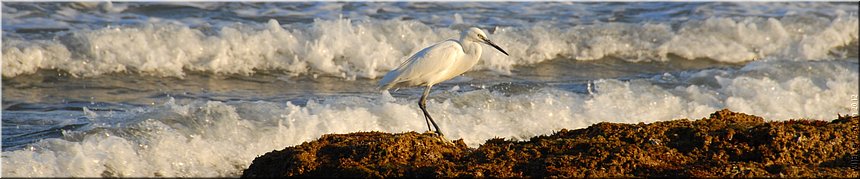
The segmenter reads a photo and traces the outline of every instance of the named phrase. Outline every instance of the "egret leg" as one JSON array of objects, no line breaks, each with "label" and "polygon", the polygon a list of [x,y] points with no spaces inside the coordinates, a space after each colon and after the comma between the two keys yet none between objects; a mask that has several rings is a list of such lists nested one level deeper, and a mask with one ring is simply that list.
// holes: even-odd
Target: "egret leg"
[{"label": "egret leg", "polygon": [[429,129],[427,130],[432,132],[433,130],[430,125],[430,122],[428,113],[426,113],[424,99],[425,101],[425,97],[423,95],[419,101],[419,106],[424,112],[424,118],[428,128]]},{"label": "egret leg", "polygon": [[[435,122],[429,114],[426,109],[426,98],[429,94],[430,90],[432,87],[432,85],[428,85],[425,89],[423,94],[419,101],[419,106],[422,110],[425,117],[425,121],[429,120],[430,124],[431,122],[433,126],[436,130],[436,133],[440,135],[441,136],[443,136],[443,134]],[[428,129],[429,127],[429,122],[428,124]]]}]

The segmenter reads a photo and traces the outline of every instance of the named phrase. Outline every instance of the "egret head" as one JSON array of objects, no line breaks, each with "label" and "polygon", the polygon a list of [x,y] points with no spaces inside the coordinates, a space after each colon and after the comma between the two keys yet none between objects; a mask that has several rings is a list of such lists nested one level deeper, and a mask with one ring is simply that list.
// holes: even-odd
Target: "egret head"
[{"label": "egret head", "polygon": [[495,44],[487,38],[486,34],[481,30],[479,28],[471,27],[461,33],[461,40],[465,40],[482,43],[489,45],[493,47],[506,55],[508,55],[508,53],[502,49],[502,48]]}]

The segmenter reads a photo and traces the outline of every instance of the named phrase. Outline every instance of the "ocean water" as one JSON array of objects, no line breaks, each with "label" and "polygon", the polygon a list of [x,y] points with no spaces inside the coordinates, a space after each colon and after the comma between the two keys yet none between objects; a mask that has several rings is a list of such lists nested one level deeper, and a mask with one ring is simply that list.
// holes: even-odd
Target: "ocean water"
[{"label": "ocean water", "polygon": [[800,119],[831,120],[838,115],[857,114],[858,84],[858,2],[697,2],[693,3],[553,2],[279,2],[265,3],[97,2],[75,3],[45,2],[2,2],[2,176],[35,177],[163,176],[168,177],[236,177],[259,155],[317,139],[324,134],[369,131],[398,132],[427,131],[417,101],[423,88],[398,88],[385,93],[376,90],[376,81],[414,51],[439,41],[456,37],[460,29],[472,26],[484,29],[491,39],[510,53],[510,57],[486,48],[479,63],[470,72],[435,87],[426,105],[449,139],[462,139],[473,148],[494,137],[522,140],[564,129],[579,129],[599,122],[636,123],[686,118],[697,119],[724,108],[777,120]]}]

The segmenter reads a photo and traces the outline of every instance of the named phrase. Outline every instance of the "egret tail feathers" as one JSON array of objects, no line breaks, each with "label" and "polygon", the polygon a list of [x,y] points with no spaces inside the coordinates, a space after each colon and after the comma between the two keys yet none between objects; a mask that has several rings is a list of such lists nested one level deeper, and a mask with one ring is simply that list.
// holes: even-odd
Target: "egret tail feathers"
[{"label": "egret tail feathers", "polygon": [[395,70],[388,73],[379,81],[378,88],[380,90],[386,90],[391,88],[398,83],[396,81],[399,76],[400,72],[399,70]]}]

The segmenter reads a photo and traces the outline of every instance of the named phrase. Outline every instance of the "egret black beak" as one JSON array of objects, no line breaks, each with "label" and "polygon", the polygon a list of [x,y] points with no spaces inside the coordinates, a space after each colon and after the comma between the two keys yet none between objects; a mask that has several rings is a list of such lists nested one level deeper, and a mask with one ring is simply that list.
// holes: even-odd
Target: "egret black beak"
[{"label": "egret black beak", "polygon": [[509,54],[504,50],[500,47],[492,42],[488,39],[483,39],[483,40],[486,44],[491,46],[503,53],[507,56],[509,56]]}]

